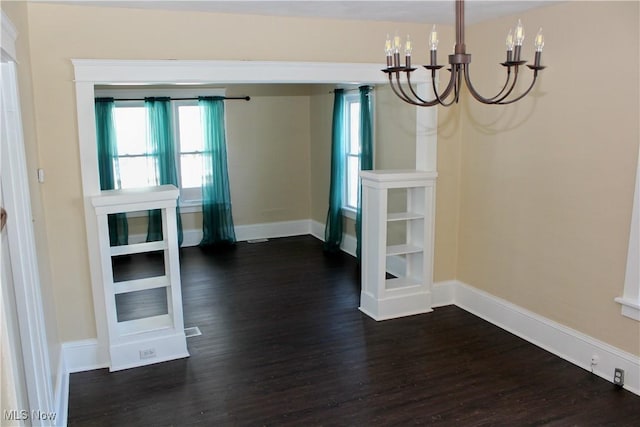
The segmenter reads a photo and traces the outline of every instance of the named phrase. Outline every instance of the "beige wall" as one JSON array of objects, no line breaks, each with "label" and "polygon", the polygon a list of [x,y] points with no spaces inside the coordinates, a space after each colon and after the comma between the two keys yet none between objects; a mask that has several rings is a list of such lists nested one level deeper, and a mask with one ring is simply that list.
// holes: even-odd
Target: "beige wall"
[{"label": "beige wall", "polygon": [[[41,289],[50,362],[52,367],[57,367],[60,355],[60,341],[58,335],[56,308],[54,301],[54,291],[51,275],[47,227],[50,223],[46,214],[46,208],[43,203],[41,188],[37,181],[36,170],[39,166],[39,159],[34,108],[34,97],[31,74],[32,70],[30,54],[29,23],[26,3],[1,1],[0,7],[15,26],[18,33],[16,45],[18,63],[16,64],[19,83],[19,89],[25,151],[30,189],[31,204]],[[56,383],[57,369],[53,369],[51,381],[52,388]]]},{"label": "beige wall", "polygon": [[269,97],[253,97],[250,102],[226,102],[228,162],[229,175],[235,225],[241,225],[305,219],[310,218],[310,184],[309,169],[310,165],[309,134],[310,109],[308,96],[273,96]]},{"label": "beige wall", "polygon": [[[458,276],[462,281],[636,355],[640,353],[640,323],[622,316],[614,298],[622,295],[639,138],[639,15],[637,2],[567,2],[522,14],[527,33],[525,56],[530,59],[532,39],[540,25],[544,27],[546,42],[543,61],[548,65],[533,96],[514,105],[505,107],[483,106],[471,101],[463,105],[459,257]],[[514,17],[471,27],[467,33],[468,49],[473,53],[485,46],[502,46],[505,28],[514,25]],[[482,90],[488,93],[503,53],[497,48],[496,58],[474,55],[473,76],[483,85]]]},{"label": "beige wall", "polygon": [[329,92],[333,89],[329,86],[320,86],[313,93],[310,102],[310,145],[311,161],[310,168],[311,190],[311,219],[324,224],[326,220],[328,208],[330,176],[331,154],[331,127],[334,95]]}]

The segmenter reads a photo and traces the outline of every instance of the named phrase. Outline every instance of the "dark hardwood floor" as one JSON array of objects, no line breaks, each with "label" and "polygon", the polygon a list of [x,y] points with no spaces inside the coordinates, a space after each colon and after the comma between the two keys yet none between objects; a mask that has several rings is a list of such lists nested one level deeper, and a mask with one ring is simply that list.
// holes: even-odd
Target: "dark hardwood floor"
[{"label": "dark hardwood floor", "polygon": [[[246,426],[374,426],[431,424],[465,426],[512,426],[535,425],[566,426],[640,426],[640,398],[609,383],[454,306],[438,308],[432,313],[377,323],[358,311],[359,283],[355,261],[347,255],[324,256],[320,242],[307,235],[255,244],[239,243],[234,250],[216,253],[194,248],[182,249],[181,258],[185,326],[199,326],[203,335],[188,339],[190,358],[112,373],[105,369],[73,374],[70,379],[69,426],[163,426],[167,425]],[[143,255],[119,261],[116,269],[120,278],[137,276],[142,266],[161,267],[161,258],[155,255]],[[138,305],[131,299],[130,309]],[[125,309],[122,316],[133,315]]]}]

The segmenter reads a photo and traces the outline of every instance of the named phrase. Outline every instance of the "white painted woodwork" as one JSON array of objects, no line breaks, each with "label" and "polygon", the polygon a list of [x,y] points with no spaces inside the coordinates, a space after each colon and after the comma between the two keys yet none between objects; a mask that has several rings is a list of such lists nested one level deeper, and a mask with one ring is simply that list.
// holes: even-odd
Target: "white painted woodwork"
[{"label": "white painted woodwork", "polygon": [[622,305],[622,315],[626,316],[635,320],[640,321],[640,153],[637,168],[630,232],[630,237],[628,247],[627,265],[626,269],[623,296],[614,299]]},{"label": "white painted woodwork", "polygon": [[[106,315],[107,336],[109,353],[108,367],[113,371],[165,361],[189,356],[184,330],[176,217],[176,208],[179,191],[173,184],[139,189],[101,191],[100,195],[90,198],[96,217],[103,289],[101,298],[93,301],[104,301],[104,307],[96,307],[96,313],[103,311]],[[108,222],[108,214],[149,210],[161,208],[162,220],[163,240],[158,242],[140,243],[114,247],[110,246]],[[167,295],[167,314],[119,322],[117,318],[116,295],[152,289],[165,287]],[[112,257],[117,255],[149,252],[160,250],[164,252],[165,275],[142,279],[114,282],[112,266]],[[143,357],[142,353],[153,351],[154,357]]]},{"label": "white painted woodwork", "polygon": [[[361,171],[362,189],[362,285],[360,310],[375,320],[382,320],[423,313],[432,311],[431,304],[431,288],[433,277],[433,249],[434,227],[435,187],[436,172],[385,170]],[[398,245],[387,245],[387,230],[388,222],[402,221],[406,223],[406,242]],[[407,196],[406,210],[399,213],[388,213],[388,193],[389,189],[405,189]],[[389,269],[389,265],[395,257],[403,257],[400,268]],[[391,269],[398,278],[387,279],[386,275]]]},{"label": "white painted woodwork", "polygon": [[[20,336],[12,343],[21,345],[21,349],[15,349],[13,363],[22,378],[14,378],[26,385],[26,395],[28,402],[18,402],[29,406],[14,409],[22,410],[37,409],[47,413],[60,413],[53,386],[57,379],[51,368],[46,330],[33,220],[20,102],[16,64],[16,40],[18,36],[16,29],[3,11],[0,15],[0,85],[0,159],[2,202],[8,214],[6,229],[8,243],[2,251],[6,250],[6,261],[10,261],[13,298],[2,301],[3,311],[11,303],[11,309],[17,317],[17,325],[5,325],[12,328],[12,334]],[[31,420],[32,425],[49,426],[55,424],[51,419]],[[3,280],[2,287],[9,286],[8,276],[7,281]],[[10,273],[4,270],[3,275]]]},{"label": "white painted woodwork", "polygon": [[[325,84],[334,83],[387,84],[386,75],[380,71],[380,65],[376,63],[325,63],[303,62],[179,60],[116,60],[72,59],[75,86],[82,187],[85,206],[85,221],[92,291],[94,301],[97,336],[97,345],[94,349],[97,356],[96,366],[107,366],[109,358],[107,344],[108,336],[103,289],[97,225],[91,199],[100,194],[94,110],[95,85],[100,85],[136,83],[141,84],[159,83],[168,84],[191,83],[205,83],[218,85],[240,83],[296,83]],[[263,224],[237,227],[236,233],[239,240],[259,238]],[[277,237],[288,235],[288,223],[274,224],[266,237]],[[200,241],[198,234],[186,231],[184,243],[189,246]]]}]

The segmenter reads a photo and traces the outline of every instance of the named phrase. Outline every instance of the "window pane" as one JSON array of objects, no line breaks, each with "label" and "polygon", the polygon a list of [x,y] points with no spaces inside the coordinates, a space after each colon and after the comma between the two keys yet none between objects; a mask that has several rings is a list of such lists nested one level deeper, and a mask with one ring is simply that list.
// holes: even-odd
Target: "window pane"
[{"label": "window pane", "polygon": [[192,106],[178,106],[179,124],[180,150],[182,152],[188,152],[203,151],[203,139],[200,112],[200,107],[196,105]]},{"label": "window pane", "polygon": [[349,156],[347,160],[347,206],[357,208],[358,177],[359,167],[359,161],[358,157],[353,156]]},{"label": "window pane", "polygon": [[180,156],[181,162],[181,176],[182,188],[192,188],[201,187],[202,183],[202,155],[198,154],[183,154]]},{"label": "window pane", "polygon": [[119,155],[137,155],[146,153],[146,119],[144,107],[116,107],[114,115],[118,152]]},{"label": "window pane", "polygon": [[155,163],[153,159],[143,156],[139,157],[119,157],[119,163],[121,188],[135,188],[156,185],[155,175],[156,177]]},{"label": "window pane", "polygon": [[360,149],[359,133],[360,131],[360,106],[359,102],[350,103],[350,109],[349,116],[350,114],[349,127],[349,154],[358,154]]}]

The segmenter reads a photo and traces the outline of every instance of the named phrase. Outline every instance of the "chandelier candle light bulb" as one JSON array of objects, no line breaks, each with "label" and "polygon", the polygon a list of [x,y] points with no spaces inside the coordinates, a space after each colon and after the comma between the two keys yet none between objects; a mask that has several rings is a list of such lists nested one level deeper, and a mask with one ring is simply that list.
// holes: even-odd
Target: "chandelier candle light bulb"
[{"label": "chandelier candle light bulb", "polygon": [[411,42],[410,37],[408,34],[407,37],[405,45],[405,56],[406,66],[409,67],[411,66],[411,60],[412,46]]},{"label": "chandelier candle light bulb", "polygon": [[400,55],[401,39],[397,33],[398,32],[395,33],[393,44],[393,59],[394,67],[397,67],[401,66],[400,59]]},{"label": "chandelier candle light bulb", "polygon": [[387,36],[385,44],[385,50],[387,62],[387,67],[389,68],[393,66],[393,54],[392,43],[389,34],[387,34]]},{"label": "chandelier candle light bulb", "polygon": [[516,26],[514,34],[515,44],[515,50],[514,61],[520,61],[521,48],[525,37],[525,33],[520,19],[519,18]]},{"label": "chandelier candle light bulb", "polygon": [[[450,106],[459,101],[460,89],[465,83],[472,97],[483,104],[508,104],[513,103],[525,97],[534,88],[539,72],[545,68],[541,63],[541,54],[544,43],[541,28],[534,40],[535,52],[534,64],[526,66],[533,71],[533,78],[528,88],[519,94],[513,94],[520,75],[519,68],[527,63],[520,59],[521,48],[525,37],[525,33],[521,20],[518,20],[516,27],[510,30],[506,38],[507,60],[500,65],[506,68],[506,76],[504,84],[497,94],[491,97],[485,97],[479,94],[473,86],[469,74],[471,55],[466,52],[466,45],[464,39],[464,0],[455,0],[456,38],[453,54],[449,55],[449,82],[444,90],[439,92],[436,81],[437,72],[445,65],[437,65],[437,55],[438,37],[435,24],[429,34],[428,43],[430,50],[430,65],[423,65],[430,74],[434,97],[430,100],[425,100],[418,95],[411,81],[411,75],[416,69],[411,67],[412,43],[408,35],[405,46],[405,65],[402,65],[400,58],[401,40],[397,32],[392,42],[387,34],[385,48],[387,67],[381,71],[387,74],[392,89],[397,96],[407,103],[418,106],[433,106],[437,105]],[[402,82],[402,75],[405,75],[406,83]]]},{"label": "chandelier candle light bulb", "polygon": [[540,66],[541,55],[544,45],[544,37],[542,33],[542,27],[541,27],[538,32],[534,41],[535,51],[534,65],[536,66]]},{"label": "chandelier candle light bulb", "polygon": [[436,65],[437,61],[437,48],[439,42],[435,24],[433,26],[429,37],[430,55],[431,65]]},{"label": "chandelier candle light bulb", "polygon": [[512,61],[513,59],[513,50],[515,43],[513,33],[513,29],[509,29],[509,32],[506,39],[507,57],[507,62]]}]

